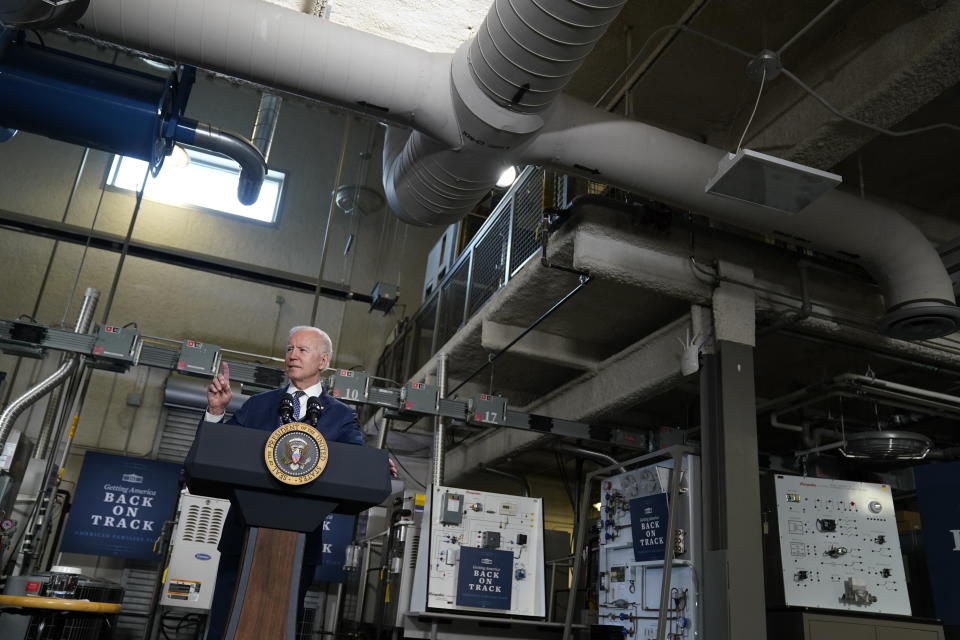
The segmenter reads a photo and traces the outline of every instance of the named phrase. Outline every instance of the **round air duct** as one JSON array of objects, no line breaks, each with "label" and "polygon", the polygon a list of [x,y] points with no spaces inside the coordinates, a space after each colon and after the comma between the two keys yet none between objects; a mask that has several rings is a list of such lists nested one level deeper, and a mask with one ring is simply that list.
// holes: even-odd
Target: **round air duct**
[{"label": "round air duct", "polygon": [[887,313],[881,320],[880,325],[883,332],[890,337],[912,341],[936,338],[946,336],[960,329],[960,307],[942,302],[936,301],[927,301],[907,304]]},{"label": "round air duct", "polygon": [[847,435],[840,451],[845,457],[857,459],[884,460],[919,460],[925,458],[934,443],[927,437],[918,433],[902,431],[869,431]]}]

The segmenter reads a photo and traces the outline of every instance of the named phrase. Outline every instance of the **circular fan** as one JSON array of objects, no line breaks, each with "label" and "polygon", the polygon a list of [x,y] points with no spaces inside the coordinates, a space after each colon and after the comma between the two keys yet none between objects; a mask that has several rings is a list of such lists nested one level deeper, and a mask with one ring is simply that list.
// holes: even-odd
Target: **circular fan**
[{"label": "circular fan", "polygon": [[903,431],[873,431],[848,434],[844,445],[840,450],[845,457],[860,459],[889,460],[919,460],[924,458],[933,446],[933,442],[927,437],[921,434]]}]

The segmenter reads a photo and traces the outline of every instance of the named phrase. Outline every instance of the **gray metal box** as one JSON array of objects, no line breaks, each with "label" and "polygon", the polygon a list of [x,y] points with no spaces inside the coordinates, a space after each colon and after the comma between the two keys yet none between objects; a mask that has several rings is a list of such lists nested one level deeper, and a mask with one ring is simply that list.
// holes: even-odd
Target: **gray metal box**
[{"label": "gray metal box", "polygon": [[220,350],[218,346],[191,340],[187,340],[181,347],[177,363],[177,370],[183,373],[211,376],[217,373],[220,363]]}]

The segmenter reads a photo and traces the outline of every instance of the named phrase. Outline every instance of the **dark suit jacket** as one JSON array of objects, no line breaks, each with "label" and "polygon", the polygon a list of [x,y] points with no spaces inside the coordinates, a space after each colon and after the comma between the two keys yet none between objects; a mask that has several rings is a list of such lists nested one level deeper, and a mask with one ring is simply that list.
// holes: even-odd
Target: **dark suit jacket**
[{"label": "dark suit jacket", "polygon": [[[361,445],[365,445],[354,410],[343,403],[331,397],[324,391],[319,397],[322,409],[316,427],[323,437],[329,441]],[[258,394],[248,399],[242,406],[226,423],[268,431],[272,431],[282,424],[278,411],[279,403],[288,385],[279,388]],[[245,525],[237,509],[233,508],[228,512],[218,549],[224,554],[239,555],[242,550]],[[322,545],[319,533],[307,534],[304,558],[304,564],[321,564]]]},{"label": "dark suit jacket", "polygon": [[[343,403],[331,397],[324,391],[319,397],[322,410],[316,427],[327,441],[363,445],[364,441],[354,410]],[[278,408],[281,399],[287,388],[287,384],[282,387],[258,394],[248,399],[242,406],[226,423],[235,424],[246,427],[272,431],[281,425]]]}]

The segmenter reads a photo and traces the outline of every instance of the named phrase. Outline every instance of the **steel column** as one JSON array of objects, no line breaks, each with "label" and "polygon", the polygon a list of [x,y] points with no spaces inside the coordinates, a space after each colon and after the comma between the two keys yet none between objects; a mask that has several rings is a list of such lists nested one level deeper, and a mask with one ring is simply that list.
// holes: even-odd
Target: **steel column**
[{"label": "steel column", "polygon": [[719,339],[714,354],[704,354],[701,372],[702,484],[705,551],[704,586],[704,627],[712,630],[711,640],[731,640],[766,637],[764,581],[762,558],[761,516],[753,354],[751,346]]}]

